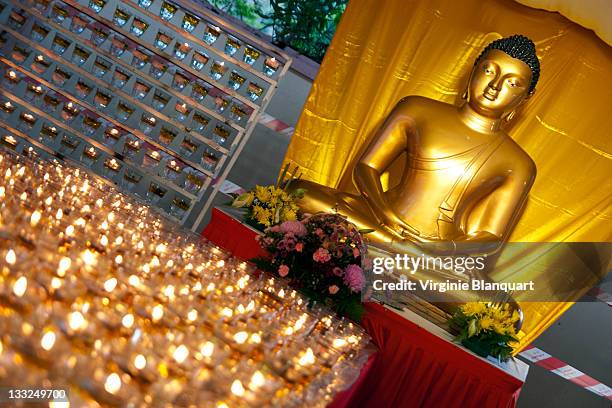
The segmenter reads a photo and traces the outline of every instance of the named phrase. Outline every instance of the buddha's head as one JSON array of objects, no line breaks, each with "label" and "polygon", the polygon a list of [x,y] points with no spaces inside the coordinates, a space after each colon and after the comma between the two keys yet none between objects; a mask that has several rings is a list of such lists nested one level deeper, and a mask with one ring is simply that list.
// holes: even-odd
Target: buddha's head
[{"label": "buddha's head", "polygon": [[480,114],[492,118],[511,117],[517,108],[528,99],[535,90],[535,86],[539,78],[540,66],[536,53],[534,43],[526,37],[521,35],[515,35],[491,42],[482,52],[475,62],[468,86],[466,96],[470,107]]}]

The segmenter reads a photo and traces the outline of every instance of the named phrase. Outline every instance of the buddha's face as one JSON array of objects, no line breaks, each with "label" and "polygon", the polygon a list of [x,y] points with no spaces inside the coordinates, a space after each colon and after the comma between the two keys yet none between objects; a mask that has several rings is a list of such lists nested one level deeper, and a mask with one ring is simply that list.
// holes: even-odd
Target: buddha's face
[{"label": "buddha's face", "polygon": [[468,86],[469,94],[468,102],[473,109],[484,116],[495,118],[499,118],[518,107],[528,96],[528,91],[532,76],[532,72],[528,65],[522,61],[512,57],[500,50],[490,50],[475,67]]}]

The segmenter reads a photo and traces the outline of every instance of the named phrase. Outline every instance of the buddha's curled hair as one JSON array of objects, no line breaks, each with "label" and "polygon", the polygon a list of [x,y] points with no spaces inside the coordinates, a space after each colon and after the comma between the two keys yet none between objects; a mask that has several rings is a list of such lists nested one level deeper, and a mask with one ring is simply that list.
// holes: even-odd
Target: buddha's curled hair
[{"label": "buddha's curled hair", "polygon": [[528,65],[532,72],[532,77],[529,89],[529,93],[532,93],[538,81],[540,73],[540,64],[536,54],[535,44],[527,37],[522,35],[512,35],[512,36],[496,40],[488,44],[479,56],[475,62],[476,66],[488,52],[495,49],[502,51],[512,57],[520,60]]}]

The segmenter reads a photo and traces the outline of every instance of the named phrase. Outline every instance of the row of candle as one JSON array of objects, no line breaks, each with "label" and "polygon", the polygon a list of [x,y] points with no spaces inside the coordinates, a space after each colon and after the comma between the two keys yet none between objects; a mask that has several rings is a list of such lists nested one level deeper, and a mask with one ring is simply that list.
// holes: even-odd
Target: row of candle
[{"label": "row of candle", "polygon": [[214,246],[165,221],[148,208],[77,169],[2,153],[0,159],[0,355],[11,376],[0,379],[34,387],[45,377],[50,384],[77,390],[78,398],[111,405],[153,405],[198,403],[203,406],[250,406],[262,403],[283,406],[324,405],[332,399],[335,392],[347,386],[367,355],[367,337],[359,327],[335,317],[321,307],[309,307],[306,299],[277,279],[258,273]]}]

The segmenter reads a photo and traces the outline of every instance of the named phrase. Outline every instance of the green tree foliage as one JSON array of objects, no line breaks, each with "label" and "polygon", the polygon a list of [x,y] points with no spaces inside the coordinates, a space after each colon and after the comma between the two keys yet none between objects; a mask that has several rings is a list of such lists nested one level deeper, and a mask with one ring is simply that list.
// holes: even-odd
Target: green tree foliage
[{"label": "green tree foliage", "polygon": [[269,0],[269,7],[265,7],[261,0],[207,0],[213,5],[252,26],[261,30],[272,29],[274,40],[279,46],[288,46],[309,57],[316,61],[321,62],[334,33],[348,0]]}]

